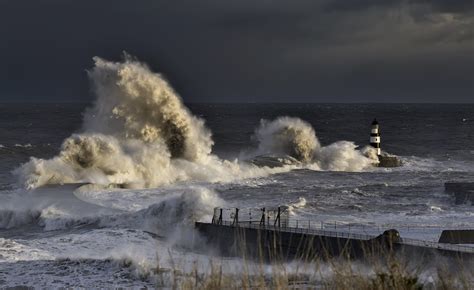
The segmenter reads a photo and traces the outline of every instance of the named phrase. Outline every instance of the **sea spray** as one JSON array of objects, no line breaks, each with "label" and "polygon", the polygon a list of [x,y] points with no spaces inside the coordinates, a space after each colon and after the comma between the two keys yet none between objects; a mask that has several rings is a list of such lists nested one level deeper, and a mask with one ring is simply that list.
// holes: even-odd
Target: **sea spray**
[{"label": "sea spray", "polygon": [[126,55],[124,62],[111,62],[95,57],[95,66],[89,73],[97,98],[93,106],[86,111],[84,119],[82,133],[75,134],[65,140],[58,155],[48,160],[33,158],[16,170],[20,184],[30,189],[49,184],[76,183],[80,182],[100,184],[118,184],[126,188],[150,188],[185,180],[220,181],[228,181],[236,178],[260,176],[283,170],[271,170],[258,168],[249,164],[244,165],[220,159],[211,153],[213,142],[210,131],[206,128],[202,119],[192,115],[183,104],[181,99],[161,75],[153,72],[145,65]]},{"label": "sea spray", "polygon": [[[193,115],[184,105],[181,99],[161,75],[153,72],[144,64],[126,55],[122,62],[114,62],[95,57],[95,65],[89,74],[97,98],[92,107],[85,111],[82,131],[64,140],[58,155],[50,159],[32,158],[15,171],[22,186],[31,189],[50,184],[81,183],[90,183],[102,185],[117,184],[124,188],[152,188],[184,181],[226,182],[241,178],[259,177],[274,173],[287,171],[302,165],[284,164],[277,168],[260,167],[237,160],[231,161],[221,159],[212,153],[213,141],[211,131],[207,129],[203,120]],[[274,153],[292,156],[304,163],[307,168],[321,170],[361,170],[370,164],[369,159],[362,156],[351,143],[334,144],[327,147],[321,147],[314,131],[310,124],[298,118],[280,117],[273,121],[262,121],[254,134],[259,143],[257,151],[260,154]]]},{"label": "sea spray", "polygon": [[268,154],[289,155],[306,164],[307,168],[318,170],[343,171],[360,171],[370,166],[374,163],[373,155],[371,150],[366,148],[361,152],[353,142],[345,141],[339,141],[327,146],[321,146],[313,128],[310,124],[298,118],[290,117],[279,117],[272,121],[266,120],[262,120],[255,133],[254,137],[259,144],[255,155]]},{"label": "sea spray", "polygon": [[374,160],[366,156],[359,150],[357,145],[352,142],[346,141],[338,141],[327,146],[321,147],[315,154],[315,158],[314,162],[318,164],[321,169],[331,171],[361,171],[373,165]]},{"label": "sea spray", "polygon": [[[0,206],[0,229],[7,229],[21,227],[27,225],[36,225],[42,227],[44,231],[66,229],[81,225],[96,225],[100,227],[129,227],[148,231],[167,236],[178,228],[192,228],[196,220],[211,220],[214,207],[224,205],[224,201],[212,190],[204,187],[194,186],[185,187],[168,188],[161,191],[148,194],[146,199],[141,199],[144,190],[123,190],[119,192],[83,192],[71,189],[66,190],[62,187],[44,187],[22,194],[14,195],[10,200],[3,200]],[[92,198],[100,196],[96,199]]]},{"label": "sea spray", "polygon": [[212,190],[202,187],[191,187],[185,191],[168,195],[160,201],[137,213],[138,220],[142,220],[141,225],[148,230],[153,231],[168,231],[178,226],[194,226],[194,221],[203,220],[210,221],[215,207],[224,205],[224,201]]},{"label": "sea spray", "polygon": [[190,114],[183,104],[180,98],[160,75],[150,71],[147,66],[126,56],[124,62],[111,62],[95,57],[95,66],[89,73],[97,98],[92,108],[86,110],[83,126],[83,133],[74,135],[64,141],[59,156],[49,160],[33,159],[18,170],[20,182],[28,188],[35,188],[41,185],[78,182],[105,183],[119,183],[127,187],[152,187],[173,182],[177,179],[186,179],[186,174],[177,171],[171,164],[171,158],[180,158],[191,161],[206,163],[213,144],[210,131],[204,126],[204,121]]},{"label": "sea spray", "polygon": [[307,203],[307,200],[303,197],[299,197],[298,200],[289,204],[288,205],[288,210],[291,216],[295,216],[296,215],[295,210],[300,209],[305,207]]},{"label": "sea spray", "polygon": [[272,153],[289,155],[301,161],[306,162],[311,161],[315,152],[320,146],[313,128],[312,128],[310,124],[298,118],[286,117],[280,117],[272,121],[261,120],[260,126],[255,130],[255,137],[259,143],[258,148],[258,154],[272,154]]},{"label": "sea spray", "polygon": [[193,161],[206,158],[211,152],[213,144],[211,133],[205,126],[203,120],[192,115],[183,104],[181,99],[168,83],[160,74],[154,73],[144,64],[125,56],[124,62],[110,62],[95,56],[95,67],[89,72],[97,97],[94,106],[85,113],[84,131],[111,135],[121,140],[133,139],[148,143],[163,143],[168,154],[174,158],[182,158]]}]

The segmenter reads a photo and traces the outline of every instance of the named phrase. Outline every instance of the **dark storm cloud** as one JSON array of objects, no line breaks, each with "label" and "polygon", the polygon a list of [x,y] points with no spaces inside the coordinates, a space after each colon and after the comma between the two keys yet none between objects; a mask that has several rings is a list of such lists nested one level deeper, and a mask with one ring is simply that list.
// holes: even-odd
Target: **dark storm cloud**
[{"label": "dark storm cloud", "polygon": [[474,1],[470,0],[411,0],[410,3],[415,3],[429,5],[435,10],[440,12],[453,13],[466,13],[474,11]]},{"label": "dark storm cloud", "polygon": [[401,0],[382,0],[384,1],[376,0],[353,0],[349,1],[345,0],[333,0],[328,2],[324,5],[324,9],[328,11],[333,11],[356,10],[360,10],[367,9],[373,7],[377,7],[392,6],[400,4]]},{"label": "dark storm cloud", "polygon": [[382,0],[384,1],[378,0],[328,0],[323,7],[326,11],[362,10],[377,7],[381,8],[384,7],[390,7],[392,8],[396,6],[418,4],[425,5],[430,7],[434,10],[439,12],[454,13],[465,13],[474,10],[474,1],[470,0]]},{"label": "dark storm cloud", "polygon": [[91,58],[96,55],[111,59],[119,59],[123,49],[146,62],[155,70],[164,73],[187,101],[459,101],[471,101],[474,96],[474,17],[472,1],[410,0],[323,0],[319,1],[247,0],[166,1],[162,0],[124,1],[94,1],[50,0],[46,1],[0,0],[0,95],[2,99],[85,100],[90,97],[85,70],[92,66]]}]

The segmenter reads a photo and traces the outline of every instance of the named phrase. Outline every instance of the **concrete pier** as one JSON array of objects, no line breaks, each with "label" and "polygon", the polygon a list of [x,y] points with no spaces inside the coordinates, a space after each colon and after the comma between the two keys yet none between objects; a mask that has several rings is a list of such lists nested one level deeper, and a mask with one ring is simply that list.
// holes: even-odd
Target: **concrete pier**
[{"label": "concrete pier", "polygon": [[311,257],[318,256],[325,257],[344,256],[359,257],[363,255],[365,245],[362,239],[353,239],[342,235],[336,236],[329,236],[317,235],[296,231],[298,230],[288,231],[282,230],[275,227],[260,228],[249,225],[239,226],[225,225],[220,225],[205,223],[196,223],[196,227],[201,234],[208,238],[208,242],[212,244],[213,248],[219,249],[220,254],[227,256],[244,256],[267,259],[293,259],[306,256]]},{"label": "concrete pier", "polygon": [[382,235],[376,236],[309,229],[295,228],[288,228],[250,223],[244,223],[236,225],[229,222],[218,224],[197,222],[195,225],[198,231],[207,239],[207,243],[219,251],[220,255],[247,257],[251,259],[273,260],[278,259],[286,260],[299,259],[310,259],[317,258],[326,259],[334,257],[341,257],[353,259],[369,259],[377,257],[385,257],[392,254],[400,254],[406,257],[420,256],[426,259],[434,258],[439,255],[463,259],[474,259],[474,247],[460,246],[408,239],[401,239],[396,230],[387,230]]},{"label": "concrete pier", "polygon": [[217,250],[221,255],[247,257],[254,259],[274,260],[279,259],[287,260],[303,258],[304,259],[341,257],[353,259],[367,259],[395,254],[401,254],[410,258],[417,256],[430,259],[440,255],[458,258],[474,258],[474,247],[464,246],[401,238],[397,229],[388,229],[378,236],[325,230],[321,225],[321,229],[312,228],[310,221],[290,221],[288,207],[277,207],[279,208],[243,209],[233,208],[229,209],[215,208],[212,223],[195,222],[195,227],[207,241],[208,245]]},{"label": "concrete pier", "polygon": [[441,234],[439,241],[439,243],[460,244],[474,244],[474,229],[470,230],[471,229],[464,229],[460,230],[444,230]]}]

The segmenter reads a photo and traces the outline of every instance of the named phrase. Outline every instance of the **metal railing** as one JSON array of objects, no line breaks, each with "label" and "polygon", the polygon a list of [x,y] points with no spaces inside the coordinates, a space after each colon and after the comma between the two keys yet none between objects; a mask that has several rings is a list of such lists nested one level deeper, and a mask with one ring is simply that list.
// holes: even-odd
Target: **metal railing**
[{"label": "metal railing", "polygon": [[376,236],[371,235],[355,233],[344,232],[338,231],[331,231],[324,229],[315,228],[307,227],[292,227],[290,222],[287,226],[279,226],[281,227],[266,224],[264,225],[257,223],[242,222],[238,224],[240,227],[262,229],[269,229],[283,232],[311,234],[328,236],[332,237],[345,238],[352,238],[364,240],[368,240],[373,238]]},{"label": "metal railing", "polygon": [[402,244],[410,245],[427,247],[437,249],[455,251],[469,253],[474,253],[474,247],[460,245],[452,244],[438,243],[436,242],[419,240],[407,238],[402,238]]},{"label": "metal railing", "polygon": [[[434,225],[419,225],[415,224],[410,225],[392,224],[372,224],[350,223],[334,221],[297,220],[293,219],[282,222],[281,227],[290,227],[306,229],[328,230],[335,231],[340,231],[361,233],[370,233],[369,235],[373,234],[377,232],[381,233],[388,229],[395,229],[401,232],[432,233],[438,231],[440,232],[444,230],[454,229],[459,230],[470,230],[474,228],[474,226],[462,226],[450,227]],[[260,223],[263,225],[260,220],[256,219],[246,220],[239,219],[238,224],[251,223]],[[274,224],[271,222],[266,222],[266,226]]]},{"label": "metal railing", "polygon": [[299,228],[287,226],[280,226],[280,227],[272,225],[263,225],[257,222],[239,222],[237,225],[232,222],[226,221],[222,221],[221,225],[236,227],[257,229],[264,230],[272,230],[282,232],[309,234],[334,237],[341,238],[350,238],[364,240],[369,240],[376,237],[375,236],[369,235],[352,233],[332,231],[322,230],[318,229],[304,228]]},{"label": "metal railing", "polygon": [[[370,240],[375,238],[381,233],[373,235],[341,231],[331,231],[324,227],[324,223],[320,223],[308,221],[302,222],[298,220],[294,220],[280,227],[271,224],[267,224],[256,221],[240,221],[236,224],[230,221],[223,221],[219,224],[222,225],[236,227],[257,229],[264,230],[272,230],[282,232],[306,234],[317,235],[331,237],[352,239],[365,240]],[[439,243],[431,241],[426,241],[408,238],[402,238],[402,242],[395,242],[401,244],[426,247],[435,249],[455,251],[461,252],[474,253],[474,247],[459,245]],[[337,223],[334,228],[337,229]],[[385,228],[386,230],[391,228]]]},{"label": "metal railing", "polygon": [[[450,229],[449,227],[441,227],[437,225],[411,224],[400,224],[354,223],[350,222],[332,221],[298,220],[289,218],[289,212],[287,207],[267,208],[247,208],[243,209],[235,208],[222,208],[214,207],[213,223],[221,223],[224,221],[235,223],[257,223],[268,226],[271,225],[283,227],[324,230],[349,232],[362,233],[370,235],[377,235],[388,229],[395,229],[400,232],[409,233],[427,233],[432,234],[439,231]],[[455,226],[455,230],[472,229],[471,225],[467,226]]]},{"label": "metal railing", "polygon": [[[398,231],[413,232],[430,232],[446,230],[451,228],[445,226],[433,225],[411,224],[410,225],[396,224],[375,224],[366,223],[368,224],[358,223],[351,223],[335,221],[294,220],[293,220],[288,223],[292,226],[297,227],[306,227],[324,229],[331,229],[338,230],[363,232],[367,231],[371,232],[378,231],[382,232],[388,229],[397,229]],[[455,229],[458,230],[464,230],[473,229],[474,226],[456,226]]]}]

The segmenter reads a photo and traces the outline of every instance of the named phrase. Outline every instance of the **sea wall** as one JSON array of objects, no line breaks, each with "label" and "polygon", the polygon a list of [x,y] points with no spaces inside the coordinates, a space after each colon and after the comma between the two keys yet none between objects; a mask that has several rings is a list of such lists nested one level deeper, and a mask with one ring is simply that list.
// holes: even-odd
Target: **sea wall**
[{"label": "sea wall", "polygon": [[246,257],[250,259],[273,260],[288,260],[300,258],[310,260],[316,258],[325,259],[335,257],[341,257],[351,259],[370,259],[395,255],[411,259],[424,260],[431,260],[440,256],[473,259],[474,253],[465,253],[457,250],[439,246],[434,247],[427,241],[425,246],[421,240],[418,244],[405,243],[402,239],[389,236],[385,233],[399,232],[395,230],[387,231],[383,234],[366,240],[360,236],[342,233],[338,236],[334,236],[334,232],[325,236],[324,232],[319,234],[311,233],[294,232],[290,229],[280,230],[276,227],[264,228],[252,228],[241,226],[233,226],[196,222],[196,228],[206,239],[209,246],[218,251],[220,255]]},{"label": "sea wall", "polygon": [[196,223],[196,227],[204,236],[208,238],[208,242],[220,250],[223,255],[236,256],[248,256],[266,258],[274,258],[291,259],[306,255],[309,256],[344,256],[358,257],[364,255],[364,249],[370,245],[359,240],[341,237],[319,236],[308,234],[279,231],[272,229],[261,229],[241,227],[225,226],[213,224],[201,223]]},{"label": "sea wall", "polygon": [[444,230],[441,235],[438,243],[462,244],[474,244],[474,230],[462,229],[464,230]]}]

